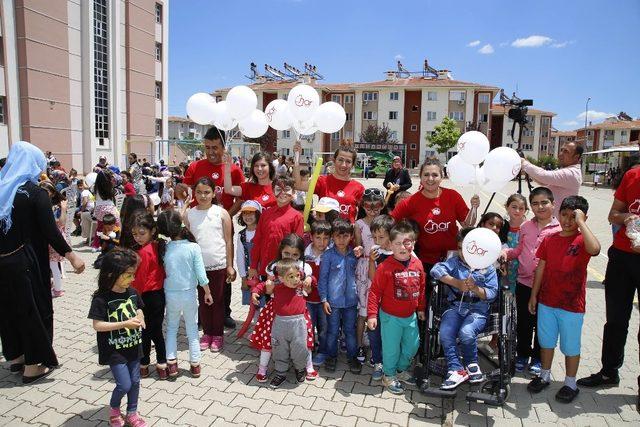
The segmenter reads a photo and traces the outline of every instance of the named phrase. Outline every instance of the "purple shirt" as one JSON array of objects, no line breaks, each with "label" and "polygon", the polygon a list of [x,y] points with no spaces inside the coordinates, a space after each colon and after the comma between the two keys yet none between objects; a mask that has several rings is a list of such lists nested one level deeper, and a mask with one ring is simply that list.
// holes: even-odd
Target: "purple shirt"
[{"label": "purple shirt", "polygon": [[548,171],[525,161],[521,169],[528,174],[533,179],[540,184],[549,188],[552,192],[554,196],[554,210],[553,215],[559,218],[559,212],[562,201],[569,196],[578,195],[579,190],[582,183],[581,165],[577,164],[555,170]]}]

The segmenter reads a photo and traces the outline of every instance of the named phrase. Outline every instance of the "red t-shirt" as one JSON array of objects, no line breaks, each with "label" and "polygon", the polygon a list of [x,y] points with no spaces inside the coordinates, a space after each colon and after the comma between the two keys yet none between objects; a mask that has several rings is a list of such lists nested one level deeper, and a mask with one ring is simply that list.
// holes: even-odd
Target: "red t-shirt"
[{"label": "red t-shirt", "polygon": [[124,193],[127,196],[134,196],[136,195],[136,191],[134,186],[130,181],[123,185]]},{"label": "red t-shirt", "polygon": [[302,286],[300,286],[294,289],[288,287],[281,283],[275,285],[273,293],[273,309],[275,314],[279,316],[288,316],[304,314],[306,310],[306,300],[303,293]]},{"label": "red t-shirt", "polygon": [[242,195],[241,197],[243,201],[254,200],[258,202],[264,208],[268,208],[276,206],[277,202],[271,185],[262,185],[252,182],[247,181],[240,184],[242,191]]},{"label": "red t-shirt", "polygon": [[421,191],[414,194],[397,205],[391,215],[396,221],[403,219],[410,219],[416,221],[420,228],[417,252],[421,261],[425,263],[434,264],[440,261],[446,254],[448,250],[457,250],[457,239],[458,227],[457,222],[463,222],[469,213],[469,209],[459,193],[453,189],[441,188],[441,193],[438,198],[430,199],[424,196]]},{"label": "red t-shirt", "polygon": [[[640,216],[640,166],[629,170],[625,173],[621,182],[614,195],[614,198],[625,203],[629,212]],[[615,235],[613,242],[613,247],[626,252],[634,253],[629,239],[626,235],[626,226],[622,225]]]},{"label": "red t-shirt", "polygon": [[[304,258],[305,264],[311,266],[312,275],[315,280],[316,284],[319,279],[320,266],[322,255],[321,253],[319,256],[314,255],[311,243],[305,249]],[[312,290],[307,297],[307,302],[314,303],[321,303],[319,292],[317,286],[317,285],[312,287]]]},{"label": "red t-shirt", "polygon": [[537,250],[536,257],[546,262],[540,290],[538,296],[538,301],[547,306],[579,313],[585,313],[585,290],[587,275],[587,266],[591,257],[585,250],[583,237],[580,233],[570,236],[561,236],[559,232],[546,237]]},{"label": "red t-shirt", "polygon": [[356,180],[351,180],[347,181],[338,179],[333,175],[324,175],[318,177],[314,192],[320,197],[328,197],[336,199],[340,206],[340,216],[345,219],[349,220],[352,224],[355,222],[358,210],[358,206],[362,198],[364,191],[364,186]]},{"label": "red t-shirt", "polygon": [[424,311],[426,306],[425,291],[425,274],[421,261],[412,256],[406,267],[392,256],[390,256],[378,266],[370,288],[367,309],[368,318],[376,318],[380,308],[386,313],[398,317],[407,318],[417,311]]},{"label": "red t-shirt", "polygon": [[136,251],[140,259],[132,285],[141,295],[145,292],[154,291],[163,289],[163,285],[165,277],[165,271],[159,262],[158,251],[156,242],[151,242]]},{"label": "red t-shirt", "polygon": [[[201,178],[206,176],[213,180],[215,187],[215,194],[218,204],[221,204],[225,210],[229,210],[234,202],[234,197],[228,194],[224,193],[224,169],[225,165],[222,163],[214,165],[206,159],[202,159],[191,163],[185,173],[183,182],[191,187]],[[232,165],[231,173],[232,185],[239,186],[246,180],[241,170],[237,166]],[[194,204],[196,203],[194,199]]]}]

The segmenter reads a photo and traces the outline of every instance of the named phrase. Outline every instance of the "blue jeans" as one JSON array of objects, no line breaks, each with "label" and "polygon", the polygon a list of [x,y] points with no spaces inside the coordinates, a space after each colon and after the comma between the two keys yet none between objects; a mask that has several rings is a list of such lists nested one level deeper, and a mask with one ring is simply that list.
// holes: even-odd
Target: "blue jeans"
[{"label": "blue jeans", "polygon": [[382,345],[381,326],[380,315],[377,319],[378,326],[376,329],[367,331],[371,352],[371,359],[374,364],[382,363]]},{"label": "blue jeans", "polygon": [[357,306],[342,308],[331,307],[331,314],[327,316],[327,340],[326,347],[328,356],[333,358],[337,357],[338,343],[338,337],[341,329],[344,334],[347,348],[347,355],[349,359],[355,358],[357,354],[356,325],[357,317]]},{"label": "blue jeans", "polygon": [[327,317],[324,312],[322,303],[309,303],[308,301],[307,306],[313,327],[317,330],[317,338],[318,344],[317,353],[321,353],[326,354],[327,349],[326,348],[327,321]]},{"label": "blue jeans", "polygon": [[443,347],[449,371],[457,371],[463,369],[458,352],[458,340],[464,362],[467,366],[472,363],[477,363],[478,359],[477,350],[477,336],[484,330],[488,315],[488,305],[485,303],[477,304],[464,304],[460,307],[459,303],[452,305],[442,316],[440,327],[440,342]]},{"label": "blue jeans", "polygon": [[138,359],[127,363],[109,365],[116,384],[116,386],[112,393],[110,401],[110,407],[119,409],[124,396],[127,395],[127,407],[126,412],[129,413],[137,412],[138,401],[140,385],[140,363]]},{"label": "blue jeans", "polygon": [[189,345],[190,361],[195,364],[201,360],[198,332],[198,296],[195,288],[185,291],[165,291],[166,301],[166,317],[167,325],[166,348],[166,356],[168,360],[176,359],[177,355],[177,336],[181,314],[184,317],[186,334]]}]

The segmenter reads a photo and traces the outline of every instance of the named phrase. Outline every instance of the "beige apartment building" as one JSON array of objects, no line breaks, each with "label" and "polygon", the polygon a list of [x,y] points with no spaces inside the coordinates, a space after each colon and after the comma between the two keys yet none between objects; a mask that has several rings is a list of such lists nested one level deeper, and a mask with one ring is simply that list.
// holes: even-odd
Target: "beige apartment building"
[{"label": "beige apartment building", "polygon": [[[595,124],[590,123],[586,128],[587,137],[585,147],[586,151],[592,151],[611,148],[614,146],[636,143],[640,140],[640,120],[630,120],[615,116],[605,119],[603,122]],[[576,129],[576,140],[584,144],[585,142],[585,128]]]},{"label": "beige apartment building", "polygon": [[154,140],[166,139],[168,134],[168,22],[169,0],[0,0],[0,155],[5,156],[12,142],[26,140],[53,154],[67,170],[72,167],[83,173],[89,172],[100,156],[105,155],[110,163],[124,168],[127,153],[133,151],[152,159],[163,157],[162,146]]},{"label": "beige apartment building", "polygon": [[[551,122],[556,113],[530,108],[528,108],[526,129],[522,133],[521,148],[525,155],[537,159],[542,156],[549,154],[554,155],[556,147],[553,143],[551,137],[553,129]],[[513,127],[513,121],[508,116],[508,107],[506,108],[501,105],[494,105],[491,111],[493,127],[490,140],[492,147],[501,145],[516,149],[517,147],[511,136],[511,131]],[[517,124],[514,135],[517,140],[519,129]]]}]

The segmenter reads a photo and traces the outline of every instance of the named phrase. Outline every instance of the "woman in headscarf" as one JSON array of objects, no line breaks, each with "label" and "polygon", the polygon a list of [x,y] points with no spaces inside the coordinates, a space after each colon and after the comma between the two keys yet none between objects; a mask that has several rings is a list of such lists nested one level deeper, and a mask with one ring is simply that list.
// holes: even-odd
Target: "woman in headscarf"
[{"label": "woman in headscarf", "polygon": [[70,262],[77,274],[84,270],[84,262],[71,249],[59,231],[51,214],[52,208],[48,192],[37,185],[41,172],[46,169],[46,158],[40,149],[24,141],[20,141],[12,145],[5,166],[0,172],[0,337],[5,358],[11,362],[11,371],[18,373],[24,368],[23,383],[30,383],[49,374],[59,364],[52,346],[53,332],[53,309],[50,285],[50,269],[48,261],[48,245]]}]

